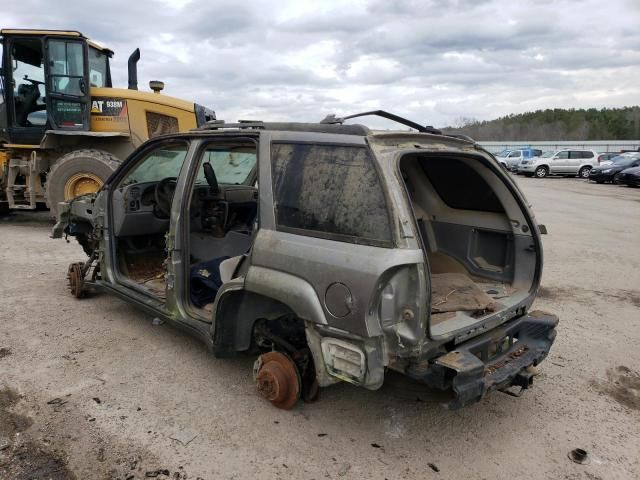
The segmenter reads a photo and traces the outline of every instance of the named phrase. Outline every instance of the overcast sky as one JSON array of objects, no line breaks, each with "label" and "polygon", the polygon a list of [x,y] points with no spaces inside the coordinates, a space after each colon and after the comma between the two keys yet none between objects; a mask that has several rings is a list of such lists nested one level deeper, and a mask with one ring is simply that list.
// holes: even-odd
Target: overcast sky
[{"label": "overcast sky", "polygon": [[483,119],[549,107],[610,107],[640,104],[640,0],[529,1],[509,0],[440,0],[304,1],[126,0],[96,1],[4,0],[0,9],[1,27],[75,29],[116,52],[112,62],[113,85],[126,87],[126,60],[135,46],[143,52],[139,67],[140,86],[146,89],[151,78],[165,81],[165,93],[208,105],[223,119],[303,120],[318,121],[330,112],[340,115],[382,108],[426,124],[449,126],[462,116]]}]

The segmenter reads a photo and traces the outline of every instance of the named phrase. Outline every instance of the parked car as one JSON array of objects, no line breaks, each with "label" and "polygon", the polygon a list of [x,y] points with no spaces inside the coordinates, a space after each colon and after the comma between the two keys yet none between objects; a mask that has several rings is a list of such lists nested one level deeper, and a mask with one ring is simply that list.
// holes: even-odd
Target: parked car
[{"label": "parked car", "polygon": [[521,167],[522,163],[526,165],[528,163],[534,158],[545,156],[547,156],[553,153],[555,153],[555,151],[544,151],[546,152],[541,152],[540,154],[533,157],[521,160],[521,161],[512,167],[511,172],[515,174],[522,174]]},{"label": "parked car", "polygon": [[98,192],[61,203],[61,216],[51,236],[75,235],[89,259],[68,266],[70,291],[79,298],[92,290],[108,291],[201,338],[216,356],[258,355],[253,372],[259,393],[279,408],[292,408],[299,398],[313,398],[319,389],[343,380],[374,391],[382,385],[388,368],[435,388],[452,391],[451,409],[478,402],[488,391],[530,386],[533,378],[529,368],[545,359],[555,337],[558,318],[550,313],[529,312],[539,287],[542,268],[541,230],[523,194],[490,153],[469,140],[447,135],[385,112],[367,112],[391,118],[419,131],[372,131],[360,124],[346,125],[331,115],[321,123],[210,122],[198,130],[161,136],[148,141],[126,159]]},{"label": "parked car", "polygon": [[609,160],[602,161],[600,164],[601,166],[610,165],[617,161],[627,158],[636,158],[640,152],[633,151],[631,152],[623,152],[618,154]]},{"label": "parked car", "polygon": [[634,167],[625,169],[616,175],[614,179],[615,183],[624,184],[628,186],[636,187],[640,186],[640,167],[636,166]]},{"label": "parked car", "polygon": [[523,160],[518,166],[518,172],[528,176],[534,176],[538,178],[543,178],[549,175],[557,175],[578,176],[582,178],[588,178],[590,170],[597,165],[598,153],[592,150],[575,150],[564,149],[559,151],[547,152],[539,157],[535,157],[529,160]]},{"label": "parked car", "polygon": [[613,163],[607,165],[595,167],[590,171],[589,180],[595,181],[595,182],[600,184],[606,182],[614,183],[614,177],[624,170],[628,168],[640,166],[640,153],[635,153],[634,155],[626,156],[621,156],[615,157]]},{"label": "parked car", "polygon": [[598,163],[601,165],[606,165],[612,163],[613,159],[622,154],[619,152],[607,152],[603,153],[600,153],[598,157]]},{"label": "parked car", "polygon": [[541,150],[529,148],[520,149],[508,150],[496,155],[496,159],[508,170],[513,171],[521,161],[525,159],[529,159],[542,154]]}]

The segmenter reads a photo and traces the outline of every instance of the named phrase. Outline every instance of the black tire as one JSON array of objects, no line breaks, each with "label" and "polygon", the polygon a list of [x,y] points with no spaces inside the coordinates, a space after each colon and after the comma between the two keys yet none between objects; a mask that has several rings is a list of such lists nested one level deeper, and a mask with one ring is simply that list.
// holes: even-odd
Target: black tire
[{"label": "black tire", "polygon": [[544,178],[548,175],[549,171],[547,167],[545,166],[539,166],[541,167],[537,167],[535,171],[535,177],[538,178]]},{"label": "black tire", "polygon": [[588,179],[591,169],[591,167],[585,166],[581,168],[578,173],[578,177],[584,179]]},{"label": "black tire", "polygon": [[57,211],[58,203],[65,200],[65,186],[68,180],[75,174],[88,173],[98,178],[103,184],[120,163],[117,157],[107,152],[93,149],[83,149],[68,153],[57,160],[47,175],[46,192],[47,203],[52,214],[57,217]]}]

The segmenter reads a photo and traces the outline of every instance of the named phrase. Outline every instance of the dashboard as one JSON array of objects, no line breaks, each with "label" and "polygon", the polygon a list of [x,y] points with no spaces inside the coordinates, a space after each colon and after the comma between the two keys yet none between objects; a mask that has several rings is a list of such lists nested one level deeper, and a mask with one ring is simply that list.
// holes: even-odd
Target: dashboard
[{"label": "dashboard", "polygon": [[[218,193],[214,195],[208,185],[195,184],[193,191],[190,208],[191,231],[205,231],[217,236],[224,236],[229,230],[250,231],[257,212],[258,191],[257,187],[242,185],[221,185]],[[169,231],[169,219],[164,217],[156,206],[155,191],[158,182],[144,182],[128,185],[113,191],[113,201],[114,234],[119,237],[157,234]]]}]

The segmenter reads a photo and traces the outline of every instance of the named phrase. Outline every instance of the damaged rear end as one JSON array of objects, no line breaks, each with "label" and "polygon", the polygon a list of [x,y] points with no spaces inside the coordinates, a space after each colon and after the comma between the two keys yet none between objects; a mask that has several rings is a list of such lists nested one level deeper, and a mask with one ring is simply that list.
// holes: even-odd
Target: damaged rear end
[{"label": "damaged rear end", "polygon": [[555,338],[556,316],[540,312],[528,312],[539,286],[542,267],[542,249],[539,228],[519,189],[491,156],[470,142],[451,138],[410,142],[399,134],[379,136],[377,149],[401,182],[402,200],[415,238],[424,253],[423,280],[414,284],[423,284],[425,291],[415,293],[424,297],[424,338],[408,350],[399,323],[385,330],[390,351],[389,366],[440,390],[453,390],[455,397],[448,407],[457,408],[479,401],[490,390],[505,390],[512,386],[527,389],[533,382],[530,366],[535,366],[545,358]]},{"label": "damaged rear end", "polygon": [[511,386],[519,387],[521,391],[530,387],[533,383],[533,374],[528,367],[538,365],[547,355],[556,335],[555,328],[559,319],[554,315],[538,311],[533,311],[514,320],[493,331],[455,346],[455,349],[437,358],[434,363],[430,377],[424,380],[436,387],[443,388],[450,384],[457,397],[448,406],[453,409],[461,407],[480,400],[490,390],[506,391]]}]

